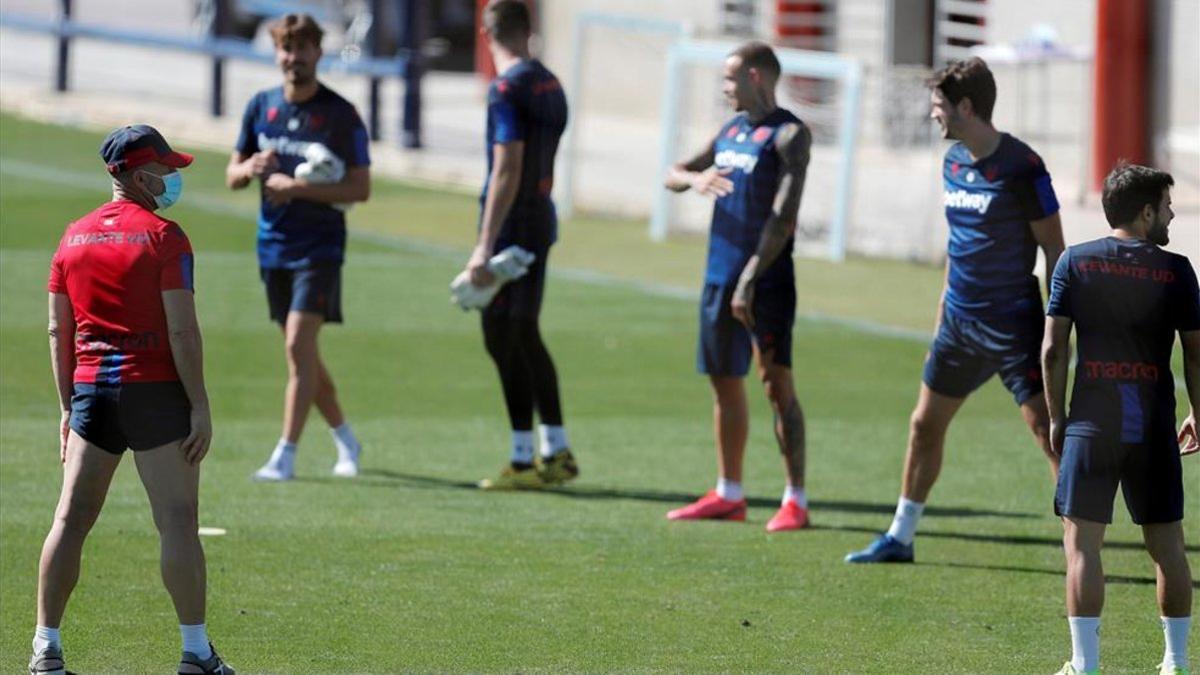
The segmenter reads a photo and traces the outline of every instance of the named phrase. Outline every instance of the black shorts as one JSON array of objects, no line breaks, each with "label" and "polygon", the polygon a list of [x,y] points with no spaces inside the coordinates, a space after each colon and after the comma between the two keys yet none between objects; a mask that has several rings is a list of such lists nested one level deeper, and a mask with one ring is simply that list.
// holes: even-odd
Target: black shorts
[{"label": "black shorts", "polygon": [[958,317],[946,311],[924,366],[923,381],[933,392],[955,398],[964,398],[997,373],[1018,405],[1042,394],[1040,351],[1044,320],[1037,311],[1028,314],[984,321]]},{"label": "black shorts", "polygon": [[736,284],[706,284],[702,294],[699,316],[699,338],[697,352],[697,368],[700,373],[712,376],[745,376],[749,369],[753,345],[763,354],[770,352],[772,363],[791,368],[792,334],[796,309],[796,292],[793,284],[779,284],[756,289],[753,301],[753,332],[733,316],[730,304]]},{"label": "black shorts", "polygon": [[1119,482],[1129,512],[1135,524],[1171,523],[1182,520],[1184,513],[1184,493],[1181,459],[1173,433],[1159,433],[1157,442],[1131,444],[1094,437],[1066,436],[1054,501],[1055,513],[1060,516],[1072,516],[1099,523],[1111,523],[1115,496]]},{"label": "black shorts", "polygon": [[539,316],[545,290],[548,250],[533,251],[536,257],[525,275],[504,285],[491,302],[483,311],[483,316],[488,319],[511,318],[535,319]]},{"label": "black shorts", "polygon": [[285,324],[289,312],[306,312],[321,315],[327,323],[342,323],[341,296],[341,263],[329,263],[298,269],[278,269],[260,268],[260,275],[266,289],[270,319],[281,325]]},{"label": "black shorts", "polygon": [[112,454],[121,455],[127,448],[136,451],[152,449],[189,436],[191,406],[181,383],[176,381],[115,384],[75,383],[71,404],[70,427],[85,440]]}]

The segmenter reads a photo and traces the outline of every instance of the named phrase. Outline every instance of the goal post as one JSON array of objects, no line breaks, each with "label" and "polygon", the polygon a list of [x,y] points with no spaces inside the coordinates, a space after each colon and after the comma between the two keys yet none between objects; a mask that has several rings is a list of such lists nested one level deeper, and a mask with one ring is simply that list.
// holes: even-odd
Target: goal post
[{"label": "goal post", "polygon": [[671,40],[686,38],[692,34],[693,28],[690,22],[669,20],[608,13],[600,11],[583,11],[576,16],[573,27],[567,100],[571,110],[564,136],[564,147],[558,167],[555,199],[559,215],[564,218],[570,217],[574,210],[576,179],[580,152],[578,140],[579,126],[578,119],[583,113],[585,103],[584,68],[585,53],[589,34],[601,28],[624,33],[654,35]]},{"label": "goal post", "polygon": [[[831,53],[787,48],[774,48],[781,65],[782,75],[827,80],[835,83],[839,89],[836,143],[836,173],[828,226],[827,257],[834,261],[844,260],[846,252],[846,237],[851,211],[863,75],[862,67],[858,60]],[[685,70],[692,66],[721,67],[728,55],[740,45],[736,42],[683,39],[672,42],[667,54],[666,65],[667,71],[661,106],[659,175],[663,175],[679,157],[679,126],[686,113],[683,109]],[[666,239],[672,220],[674,195],[668,191],[660,189],[655,200],[648,233],[653,240],[660,241]],[[814,195],[806,193],[804,201],[812,200]]]}]

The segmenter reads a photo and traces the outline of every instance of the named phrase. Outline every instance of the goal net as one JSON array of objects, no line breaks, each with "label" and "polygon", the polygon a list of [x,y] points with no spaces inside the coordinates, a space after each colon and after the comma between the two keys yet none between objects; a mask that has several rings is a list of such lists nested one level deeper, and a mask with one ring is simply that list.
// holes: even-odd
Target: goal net
[{"label": "goal net", "polygon": [[[700,150],[733,113],[721,93],[723,62],[738,42],[691,40],[688,24],[583,12],[576,22],[568,90],[572,113],[556,179],[557,201],[564,217],[577,209],[649,218],[649,237],[660,240],[672,233],[705,232],[711,219],[712,200],[689,193],[678,195],[666,191],[661,184],[668,165]],[[780,103],[800,116],[814,132],[814,145],[797,232],[797,252],[839,260],[844,257],[853,196],[855,143],[862,75],[857,61],[832,54],[777,48],[785,77],[779,89]]]}]

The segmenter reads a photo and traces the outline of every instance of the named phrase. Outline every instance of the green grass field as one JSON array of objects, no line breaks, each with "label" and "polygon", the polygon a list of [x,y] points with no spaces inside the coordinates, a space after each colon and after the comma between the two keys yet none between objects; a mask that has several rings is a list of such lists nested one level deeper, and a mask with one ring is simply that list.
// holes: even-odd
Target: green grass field
[{"label": "green grass field", "polygon": [[[542,325],[562,378],[565,413],[583,475],[571,488],[547,493],[488,494],[472,487],[506,461],[508,437],[498,384],[482,347],[477,317],[450,308],[445,287],[464,261],[473,232],[475,201],[469,196],[377,180],[371,202],[351,212],[353,239],[345,274],[345,326],[326,330],[322,345],[351,419],[366,444],[365,475],[351,481],[331,479],[332,442],[315,412],[301,446],[296,482],[265,486],[248,480],[277,439],[285,369],[278,331],[268,321],[254,255],[254,194],[225,192],[220,181],[226,157],[201,153],[170,216],[185,226],[197,252],[197,294],[217,436],[203,472],[201,525],[226,528],[228,535],[205,539],[209,568],[209,627],[220,651],[243,673],[529,672],[631,672],[1053,673],[1071,653],[1062,597],[1063,567],[1048,471],[1007,393],[995,380],[973,397],[951,429],[946,467],[921,527],[914,566],[850,567],[840,559],[887,526],[895,503],[907,424],[926,348],[920,341],[867,332],[850,322],[802,319],[795,330],[796,381],[809,423],[809,484],[815,528],[768,537],[763,530],[784,484],[765,404],[755,391],[746,475],[752,506],[747,523],[667,523],[664,513],[710,487],[715,473],[707,383],[694,373],[695,304],[662,289],[698,287],[704,242],[695,238],[651,246],[641,223],[584,218],[563,224]],[[19,673],[29,652],[39,551],[58,494],[57,409],[47,356],[44,291],[48,260],[65,224],[106,199],[106,180],[95,152],[101,136],[4,116],[0,126],[0,671]],[[126,460],[85,550],[83,574],[62,629],[70,667],[77,672],[168,672],[179,654],[175,617],[157,572],[157,539],[137,474]],[[853,260],[842,266],[804,261],[797,275],[802,311],[919,330],[930,326],[942,272],[903,264]],[[1106,672],[1150,672],[1162,653],[1151,566],[1121,504],[1104,555],[1110,581],[1102,648]],[[1200,462],[1191,460],[1185,477],[1195,498]]]}]

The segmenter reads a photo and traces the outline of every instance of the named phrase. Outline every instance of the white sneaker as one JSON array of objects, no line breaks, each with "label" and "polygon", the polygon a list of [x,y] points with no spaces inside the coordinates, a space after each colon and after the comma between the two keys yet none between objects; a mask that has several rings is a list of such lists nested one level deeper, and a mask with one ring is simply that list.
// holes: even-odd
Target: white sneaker
[{"label": "white sneaker", "polygon": [[284,451],[280,448],[276,448],[266,463],[257,471],[253,474],[252,479],[256,481],[286,481],[294,478],[294,453]]},{"label": "white sneaker", "polygon": [[332,475],[340,477],[356,477],[359,473],[359,460],[362,450],[361,444],[356,444],[350,447],[345,446],[339,442],[336,442],[338,458],[332,470]]}]

